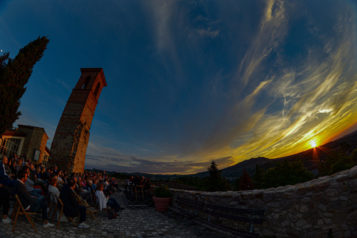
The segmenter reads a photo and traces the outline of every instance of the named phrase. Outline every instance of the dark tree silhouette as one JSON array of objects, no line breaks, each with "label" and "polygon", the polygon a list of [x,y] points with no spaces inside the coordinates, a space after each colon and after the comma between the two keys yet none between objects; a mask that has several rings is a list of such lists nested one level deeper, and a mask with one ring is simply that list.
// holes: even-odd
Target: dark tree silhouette
[{"label": "dark tree silhouette", "polygon": [[213,161],[212,160],[210,167],[208,168],[209,176],[207,180],[207,190],[210,191],[225,191],[229,189],[229,183],[226,179],[222,177],[220,172],[217,167],[216,163]]},{"label": "dark tree silhouette", "polygon": [[244,169],[242,176],[238,179],[238,186],[239,190],[248,190],[253,189],[253,184],[252,180],[246,170]]},{"label": "dark tree silhouette", "polygon": [[220,176],[220,171],[219,171],[215,162],[216,161],[212,161],[210,167],[208,169],[209,174],[210,178],[214,179],[218,179]]},{"label": "dark tree silhouette", "polygon": [[255,173],[253,177],[254,185],[255,188],[263,188],[264,186],[264,177],[265,173],[264,169],[259,166],[260,165],[256,165],[256,168]]},{"label": "dark tree silhouette", "polygon": [[49,40],[45,37],[39,37],[39,38],[31,42],[19,51],[18,55],[14,59],[10,59],[8,53],[4,54],[0,56],[0,135],[7,129],[11,128],[13,124],[21,114],[18,110],[20,103],[20,99],[26,90],[25,86],[32,73],[33,68],[36,63],[41,58]]}]

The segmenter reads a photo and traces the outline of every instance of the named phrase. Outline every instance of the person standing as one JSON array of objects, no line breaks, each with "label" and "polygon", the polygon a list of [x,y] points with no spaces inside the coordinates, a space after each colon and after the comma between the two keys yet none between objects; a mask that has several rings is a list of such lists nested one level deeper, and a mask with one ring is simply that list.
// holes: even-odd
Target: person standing
[{"label": "person standing", "polygon": [[4,154],[0,168],[0,206],[3,206],[3,216],[2,221],[4,224],[8,224],[12,221],[11,220],[8,216],[9,206],[9,191],[8,186],[11,186],[13,183],[11,179],[9,177],[6,171],[6,167],[8,163],[8,158]]}]

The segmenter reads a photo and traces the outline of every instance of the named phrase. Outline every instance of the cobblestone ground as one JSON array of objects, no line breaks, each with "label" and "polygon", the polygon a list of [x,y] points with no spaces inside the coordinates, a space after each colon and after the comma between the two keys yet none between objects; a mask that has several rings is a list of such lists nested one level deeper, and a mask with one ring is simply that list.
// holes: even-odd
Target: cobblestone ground
[{"label": "cobblestone ground", "polygon": [[126,209],[120,212],[119,218],[110,220],[103,216],[99,215],[94,219],[88,217],[86,223],[91,227],[87,229],[80,229],[73,224],[68,222],[62,222],[59,228],[42,228],[40,215],[34,217],[35,223],[38,230],[36,233],[29,224],[24,217],[20,217],[16,226],[15,232],[11,232],[11,226],[0,223],[0,238],[47,238],[89,238],[106,237],[110,238],[153,237],[181,238],[210,237],[221,237],[208,231],[202,227],[184,222],[160,213],[156,211],[151,207],[136,209]]}]

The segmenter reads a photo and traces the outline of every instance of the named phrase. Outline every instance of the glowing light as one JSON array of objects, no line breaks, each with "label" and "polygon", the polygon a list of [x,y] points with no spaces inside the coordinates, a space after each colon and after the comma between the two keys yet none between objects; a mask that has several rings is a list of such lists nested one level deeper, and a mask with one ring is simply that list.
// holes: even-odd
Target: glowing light
[{"label": "glowing light", "polygon": [[309,142],[312,148],[315,148],[317,145],[316,140],[312,140]]}]

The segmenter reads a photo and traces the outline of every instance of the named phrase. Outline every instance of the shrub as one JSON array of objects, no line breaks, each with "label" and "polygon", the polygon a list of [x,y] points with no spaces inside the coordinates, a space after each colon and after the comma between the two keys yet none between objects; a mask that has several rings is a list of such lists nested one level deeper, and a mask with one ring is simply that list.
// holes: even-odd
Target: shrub
[{"label": "shrub", "polygon": [[288,185],[293,185],[299,183],[305,182],[310,180],[314,177],[312,173],[306,169],[301,161],[284,161],[279,163],[274,167],[267,170],[264,175],[263,187],[266,188],[270,187],[274,187]]},{"label": "shrub", "polygon": [[351,156],[341,153],[335,153],[327,158],[326,161],[323,161],[320,166],[319,171],[319,176],[324,176],[333,174],[343,170],[349,169],[353,167],[353,166],[357,164],[355,160],[356,158],[356,151],[354,151]]},{"label": "shrub", "polygon": [[249,190],[254,188],[252,180],[246,170],[244,169],[242,176],[238,179],[236,181],[236,186],[237,190]]},{"label": "shrub", "polygon": [[171,197],[172,195],[172,193],[167,186],[161,185],[160,186],[155,188],[154,192],[154,196],[157,197],[165,198],[166,197]]}]

